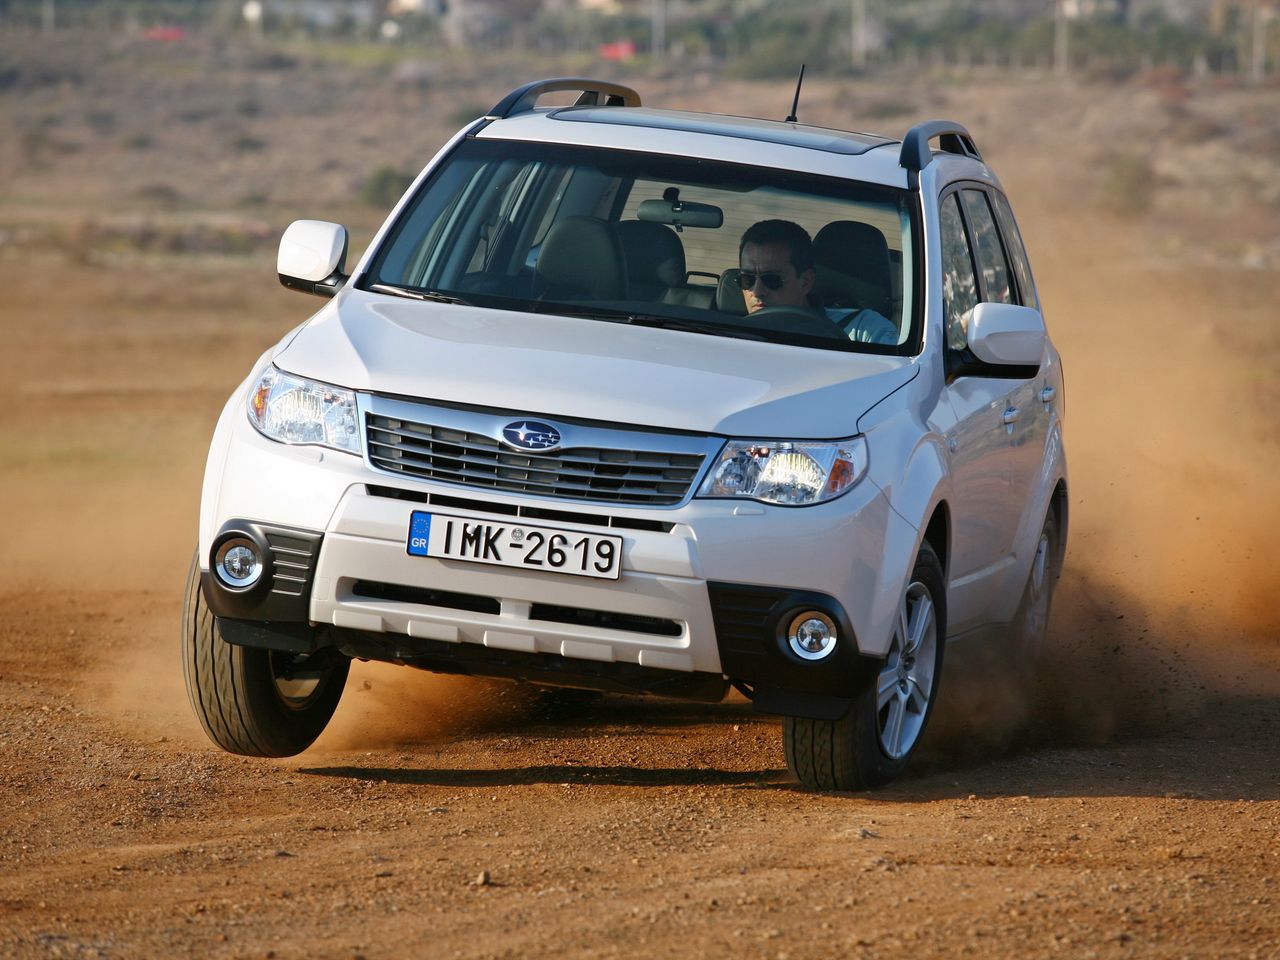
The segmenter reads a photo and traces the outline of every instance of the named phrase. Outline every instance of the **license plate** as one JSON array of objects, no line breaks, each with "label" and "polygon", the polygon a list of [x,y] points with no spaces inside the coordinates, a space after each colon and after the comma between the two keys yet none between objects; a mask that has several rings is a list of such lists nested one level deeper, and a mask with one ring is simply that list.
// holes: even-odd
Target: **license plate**
[{"label": "license plate", "polygon": [[407,545],[409,555],[444,558],[605,579],[620,579],[622,537],[516,524],[496,523],[414,510],[411,516]]}]

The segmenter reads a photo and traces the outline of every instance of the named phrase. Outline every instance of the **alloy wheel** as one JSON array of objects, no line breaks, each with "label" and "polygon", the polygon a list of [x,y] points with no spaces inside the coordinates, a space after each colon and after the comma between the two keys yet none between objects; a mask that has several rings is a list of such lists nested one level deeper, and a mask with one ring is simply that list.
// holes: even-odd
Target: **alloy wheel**
[{"label": "alloy wheel", "polygon": [[877,732],[881,748],[890,759],[900,759],[909,753],[920,736],[933,692],[937,657],[937,626],[932,596],[924,583],[914,580],[908,588],[901,608],[888,655],[877,679]]}]

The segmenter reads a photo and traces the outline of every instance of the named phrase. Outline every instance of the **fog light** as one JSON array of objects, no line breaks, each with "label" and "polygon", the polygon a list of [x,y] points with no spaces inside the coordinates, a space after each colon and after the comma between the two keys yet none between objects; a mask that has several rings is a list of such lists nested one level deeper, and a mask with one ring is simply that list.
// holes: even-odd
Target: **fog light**
[{"label": "fog light", "polygon": [[822,659],[830,655],[835,649],[838,637],[836,626],[829,616],[819,611],[809,610],[794,616],[787,630],[787,639],[792,652],[803,659],[812,661]]},{"label": "fog light", "polygon": [[246,538],[233,536],[221,544],[216,552],[213,565],[215,573],[223,583],[233,588],[242,589],[253,585],[261,578],[264,566],[262,557],[256,544]]}]

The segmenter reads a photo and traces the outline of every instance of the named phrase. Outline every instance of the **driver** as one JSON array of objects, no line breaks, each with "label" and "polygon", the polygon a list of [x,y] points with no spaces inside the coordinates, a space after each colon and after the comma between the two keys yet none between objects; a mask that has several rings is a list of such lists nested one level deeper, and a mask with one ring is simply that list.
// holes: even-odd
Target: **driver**
[{"label": "driver", "polygon": [[739,279],[748,313],[753,314],[768,307],[791,307],[821,312],[844,330],[852,341],[896,344],[899,334],[894,324],[877,312],[869,309],[850,311],[842,309],[825,310],[814,303],[813,290],[816,279],[812,240],[802,226],[790,221],[775,219],[756,222],[745,231],[740,241],[739,260]]},{"label": "driver", "polygon": [[811,238],[799,224],[783,220],[765,220],[756,223],[747,229],[741,238],[739,254],[739,279],[749,315],[767,307],[789,306],[802,308],[811,306],[809,298],[816,280]]}]

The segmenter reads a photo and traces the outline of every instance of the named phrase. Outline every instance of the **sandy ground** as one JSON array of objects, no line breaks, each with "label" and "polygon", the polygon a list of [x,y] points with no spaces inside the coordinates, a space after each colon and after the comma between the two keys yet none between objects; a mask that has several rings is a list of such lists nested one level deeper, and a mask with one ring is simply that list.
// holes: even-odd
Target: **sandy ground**
[{"label": "sandy ground", "polygon": [[[847,956],[1280,957],[1280,578],[1273,564],[1280,447],[1273,406],[1280,367],[1279,282],[1273,273],[1169,253],[1160,222],[1123,222],[1034,185],[1058,163],[1068,185],[1091,157],[988,120],[1030,245],[1052,332],[1066,359],[1072,526],[1067,570],[1056,601],[1053,658],[1033,689],[1011,688],[972,651],[955,650],[929,739],[907,778],[875,794],[806,794],[787,778],[777,725],[737,699],[714,707],[610,697],[575,709],[522,689],[357,663],[333,724],[313,749],[290,761],[252,761],[221,754],[205,740],[185,700],[177,654],[177,620],[209,430],[226,395],[257,355],[314,306],[275,287],[269,258],[140,258],[115,266],[53,252],[0,256],[0,510],[0,957],[213,955],[218,957]],[[0,215],[40,196],[0,196]],[[58,169],[28,181],[54,193]]]}]

